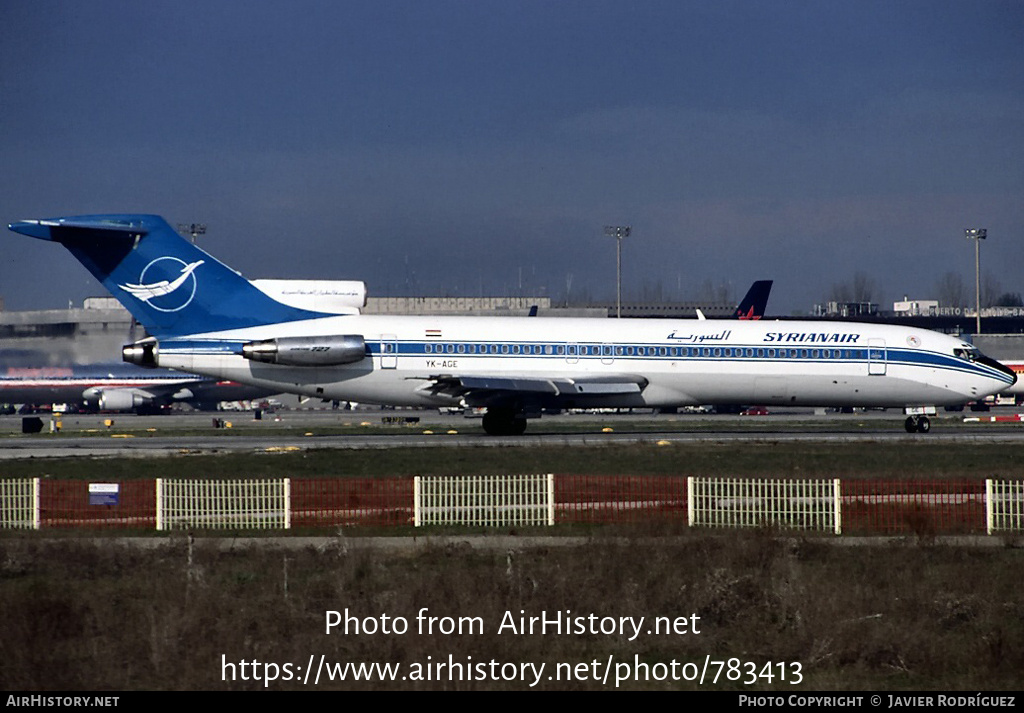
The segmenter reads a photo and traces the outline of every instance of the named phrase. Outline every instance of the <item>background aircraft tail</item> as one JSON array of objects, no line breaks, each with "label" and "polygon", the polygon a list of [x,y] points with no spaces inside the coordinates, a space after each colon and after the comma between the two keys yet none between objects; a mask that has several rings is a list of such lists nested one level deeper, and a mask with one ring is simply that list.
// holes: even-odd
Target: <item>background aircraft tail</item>
[{"label": "background aircraft tail", "polygon": [[735,318],[743,320],[757,320],[763,317],[766,311],[766,307],[773,281],[769,280],[761,280],[753,283],[745,296],[735,310]]},{"label": "background aircraft tail", "polygon": [[163,218],[153,215],[91,215],[17,222],[8,226],[12,231],[62,244],[155,336],[169,336],[209,332],[312,318],[321,314],[283,305],[266,295],[239,274],[180,236]]}]

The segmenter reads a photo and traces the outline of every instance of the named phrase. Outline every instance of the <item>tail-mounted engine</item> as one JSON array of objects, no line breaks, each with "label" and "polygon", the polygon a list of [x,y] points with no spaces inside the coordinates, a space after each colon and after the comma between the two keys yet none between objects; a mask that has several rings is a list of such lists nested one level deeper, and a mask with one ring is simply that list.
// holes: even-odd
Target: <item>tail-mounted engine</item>
[{"label": "tail-mounted engine", "polygon": [[158,366],[158,343],[156,339],[152,338],[147,338],[131,344],[122,346],[122,361],[140,366],[152,368]]},{"label": "tail-mounted engine", "polygon": [[332,366],[355,363],[365,358],[367,353],[365,341],[361,335],[339,335],[319,337],[286,337],[249,342],[242,345],[242,356],[253,361],[290,366]]}]

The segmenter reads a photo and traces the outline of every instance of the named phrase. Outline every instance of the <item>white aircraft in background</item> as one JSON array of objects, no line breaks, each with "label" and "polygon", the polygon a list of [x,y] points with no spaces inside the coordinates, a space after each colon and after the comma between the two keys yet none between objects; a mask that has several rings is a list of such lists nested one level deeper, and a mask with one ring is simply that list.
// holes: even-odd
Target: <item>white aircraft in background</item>
[{"label": "white aircraft in background", "polygon": [[1015,404],[1020,405],[1024,400],[1024,381],[1021,380],[1021,376],[1024,376],[1024,361],[1018,360],[1004,360],[1001,363],[1015,373],[1018,377],[1016,382],[1007,388],[1000,392],[1001,395],[1014,397]]},{"label": "white aircraft in background", "polygon": [[[706,404],[902,407],[908,410],[907,431],[928,431],[934,407],[976,401],[1014,385],[1016,374],[959,339],[922,329],[850,322],[735,320],[678,320],[500,317],[431,317],[324,313],[278,301],[176,233],[161,217],[150,215],[100,215],[24,221],[9,225],[13,231],[64,245],[153,335],[123,348],[123,360],[140,365],[172,368],[285,392],[330,399],[401,406],[485,406],[484,429],[491,435],[522,434],[529,418],[539,417],[544,408],[669,407]],[[191,268],[174,290],[158,296],[137,297],[139,288],[174,283]]]},{"label": "white aircraft in background", "polygon": [[265,398],[276,393],[249,385],[214,379],[167,369],[143,369],[126,363],[79,365],[60,367],[10,367],[0,370],[0,403],[39,406],[54,404],[66,404],[75,409],[94,411],[133,411],[137,413],[163,413],[174,403],[187,403],[204,410],[214,410],[221,401],[246,401]]}]

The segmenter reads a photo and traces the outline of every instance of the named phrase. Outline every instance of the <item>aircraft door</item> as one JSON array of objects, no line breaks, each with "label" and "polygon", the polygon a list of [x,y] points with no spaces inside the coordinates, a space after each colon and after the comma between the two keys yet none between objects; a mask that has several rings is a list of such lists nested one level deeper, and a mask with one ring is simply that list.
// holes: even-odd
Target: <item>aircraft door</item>
[{"label": "aircraft door", "polygon": [[398,345],[396,335],[382,335],[380,343],[380,367],[383,369],[397,369]]},{"label": "aircraft door", "polygon": [[868,371],[869,375],[886,375],[886,369],[887,353],[884,339],[874,338],[869,339],[868,350]]},{"label": "aircraft door", "polygon": [[600,346],[601,352],[601,358],[602,364],[609,365],[613,363],[614,359],[614,345],[605,343]]}]

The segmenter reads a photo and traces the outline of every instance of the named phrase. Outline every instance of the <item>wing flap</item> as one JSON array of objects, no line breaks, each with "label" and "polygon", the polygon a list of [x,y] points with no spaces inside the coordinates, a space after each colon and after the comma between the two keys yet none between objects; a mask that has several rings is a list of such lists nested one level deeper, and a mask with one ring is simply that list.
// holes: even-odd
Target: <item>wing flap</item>
[{"label": "wing flap", "polygon": [[594,383],[584,382],[582,383],[578,382],[574,384],[577,394],[602,395],[640,393],[642,391],[641,384],[636,382],[629,381],[625,382]]},{"label": "wing flap", "polygon": [[582,376],[578,377],[564,376],[549,378],[525,376],[469,375],[432,375],[424,378],[429,384],[428,388],[435,392],[455,396],[494,394],[506,394],[533,395],[553,397],[566,396],[602,396],[640,393],[647,384],[647,379],[636,375]]}]

